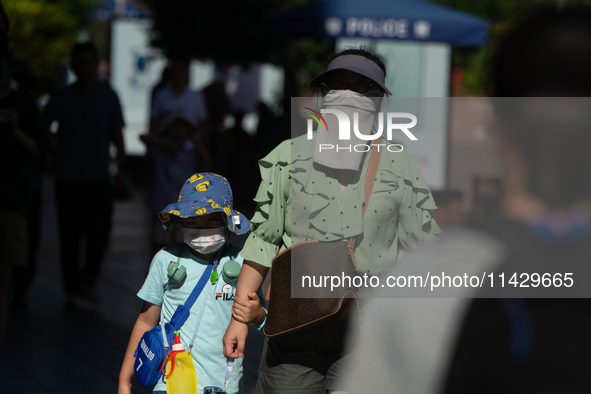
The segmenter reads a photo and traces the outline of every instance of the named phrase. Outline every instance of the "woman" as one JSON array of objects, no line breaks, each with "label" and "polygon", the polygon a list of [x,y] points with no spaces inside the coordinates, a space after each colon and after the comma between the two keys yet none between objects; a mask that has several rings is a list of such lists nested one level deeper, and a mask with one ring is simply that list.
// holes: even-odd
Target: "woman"
[{"label": "woman", "polygon": [[[366,215],[361,214],[364,201],[364,182],[371,154],[343,151],[323,154],[317,150],[319,142],[325,143],[338,134],[317,132],[315,140],[308,140],[306,135],[285,141],[259,162],[263,181],[256,196],[257,210],[252,220],[253,230],[241,253],[245,260],[237,286],[236,298],[249,299],[260,287],[274,258],[282,246],[288,247],[307,240],[336,241],[356,237],[355,254],[358,272],[376,275],[409,252],[434,239],[439,229],[431,217],[436,207],[418,166],[405,151],[394,153],[383,150]],[[343,378],[347,356],[344,349],[344,340],[348,327],[344,327],[335,335],[318,334],[315,340],[291,346],[280,345],[275,339],[267,339],[257,385],[257,393],[322,393],[343,391]],[[362,49],[342,51],[333,57],[326,71],[312,81],[311,86],[322,87],[323,108],[355,108],[369,116],[360,115],[359,128],[362,134],[369,135],[372,131],[380,98],[390,91],[385,86],[386,67],[378,57]],[[227,357],[242,357],[248,329],[246,325],[233,318],[224,336],[224,352]],[[337,119],[327,115],[324,119],[330,123]]]}]

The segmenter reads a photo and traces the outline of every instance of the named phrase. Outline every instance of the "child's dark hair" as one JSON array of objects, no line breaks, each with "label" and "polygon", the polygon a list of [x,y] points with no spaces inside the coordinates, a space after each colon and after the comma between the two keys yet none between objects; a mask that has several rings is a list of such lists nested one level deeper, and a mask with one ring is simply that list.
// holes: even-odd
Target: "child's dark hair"
[{"label": "child's dark hair", "polygon": [[[586,151],[591,144],[591,134],[582,122],[573,126],[560,123],[555,127],[544,123],[546,119],[553,121],[549,113],[539,113],[544,118],[538,121],[539,127],[519,124],[520,104],[527,99],[530,103],[540,98],[513,100],[504,97],[550,96],[555,97],[591,97],[591,11],[591,7],[579,5],[566,5],[562,7],[552,4],[534,8],[504,35],[493,52],[489,66],[489,90],[494,98],[497,114],[506,122],[511,123],[505,133],[506,140],[517,149],[526,167],[528,191],[552,208],[566,208],[578,202],[591,199],[591,182],[587,181],[587,172],[591,165],[591,155]],[[579,111],[578,115],[584,120],[586,114]],[[562,100],[544,98],[543,100]]]},{"label": "child's dark hair", "polygon": [[372,61],[378,65],[383,71],[386,76],[386,68],[381,57],[377,55],[370,52],[366,46],[361,46],[357,48],[348,48],[336,53],[334,53],[329,57],[328,62],[329,63],[339,56],[348,55],[355,55],[362,56]]}]

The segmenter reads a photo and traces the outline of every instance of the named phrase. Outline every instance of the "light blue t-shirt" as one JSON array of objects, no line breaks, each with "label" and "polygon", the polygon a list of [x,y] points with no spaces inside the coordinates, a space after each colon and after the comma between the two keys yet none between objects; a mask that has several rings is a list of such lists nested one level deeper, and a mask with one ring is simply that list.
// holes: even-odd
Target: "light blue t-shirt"
[{"label": "light blue t-shirt", "polygon": [[[216,284],[208,288],[207,284],[191,308],[191,314],[180,330],[181,341],[188,350],[204,300],[207,296],[206,305],[191,352],[194,364],[196,368],[199,394],[207,386],[217,386],[223,388],[225,376],[226,360],[223,354],[222,338],[231,318],[231,310],[236,288],[236,281],[226,282],[222,274],[224,264],[232,259],[242,266],[243,260],[238,254],[239,248],[232,247],[228,256],[222,258],[217,269],[219,275]],[[162,307],[161,318],[170,321],[177,307],[184,304],[205,270],[209,262],[197,258],[189,251],[187,246],[183,244],[180,262],[186,269],[186,279],[179,283],[170,282],[167,276],[169,262],[179,260],[177,255],[180,245],[173,245],[158,252],[153,258],[147,278],[137,295],[143,300]],[[235,360],[227,388],[227,393],[243,393],[242,370],[243,357]],[[154,386],[154,391],[166,391],[166,386],[164,377]]]}]

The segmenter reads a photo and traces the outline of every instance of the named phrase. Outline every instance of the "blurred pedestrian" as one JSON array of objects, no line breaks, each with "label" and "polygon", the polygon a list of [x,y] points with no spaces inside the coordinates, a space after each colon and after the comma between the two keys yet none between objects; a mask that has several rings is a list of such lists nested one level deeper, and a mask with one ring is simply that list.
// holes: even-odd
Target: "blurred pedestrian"
[{"label": "blurred pedestrian", "polygon": [[[425,298],[408,298],[399,293],[384,294],[378,290],[376,295],[396,297],[375,299],[368,308],[365,323],[355,337],[354,343],[362,343],[348,380],[347,390],[351,393],[381,392],[420,393],[522,393],[589,392],[591,388],[589,377],[591,344],[591,303],[589,299],[561,298],[561,283],[535,284],[535,273],[559,273],[562,281],[565,272],[580,269],[588,273],[591,256],[591,183],[588,175],[591,161],[588,149],[591,144],[589,105],[591,89],[591,8],[587,6],[559,5],[551,3],[532,9],[509,29],[497,43],[488,70],[498,123],[497,136],[506,170],[504,195],[497,216],[476,228],[460,228],[447,230],[437,244],[407,261],[409,267],[421,264],[424,270],[409,272],[413,275],[482,275],[486,272],[492,279],[480,284],[484,287],[462,286],[454,290],[455,297],[441,297],[425,292]],[[589,289],[589,275],[576,275],[574,289],[584,292]],[[403,271],[391,270],[387,273],[397,278]],[[508,276],[503,284],[497,274],[501,272]],[[517,274],[517,285],[510,283],[512,274]]]},{"label": "blurred pedestrian", "polygon": [[255,142],[255,148],[254,152],[257,158],[263,157],[265,155],[284,140],[290,137],[290,120],[288,116],[279,117],[275,115],[268,105],[261,101],[257,105],[257,109],[259,120],[254,138]]},{"label": "blurred pedestrian", "polygon": [[[108,247],[112,217],[114,192],[124,190],[126,181],[125,171],[126,159],[122,130],[124,123],[121,106],[116,93],[109,87],[98,80],[99,53],[94,43],[87,42],[74,45],[71,51],[71,67],[77,78],[75,82],[53,95],[44,110],[43,117],[44,127],[48,130],[54,121],[58,122],[57,141],[58,147],[55,180],[56,201],[59,224],[62,277],[67,300],[65,307],[75,309],[81,307],[82,295],[94,302],[99,301],[96,289],[102,263]],[[109,152],[111,141],[116,146],[118,170],[115,180],[115,191],[110,172],[110,156]],[[84,241],[86,241],[84,265],[80,268],[80,256]],[[92,218],[81,219],[81,215],[91,215]]]},{"label": "blurred pedestrian", "polygon": [[204,88],[202,92],[204,97],[207,111],[207,118],[199,124],[198,129],[201,138],[201,142],[211,153],[211,163],[208,163],[213,172],[222,173],[230,161],[226,153],[225,138],[223,134],[224,128],[224,123],[229,112],[230,105],[228,96],[226,92],[225,84],[222,82],[214,82]]},{"label": "blurred pedestrian", "polygon": [[8,295],[11,272],[13,267],[26,267],[29,260],[29,247],[28,220],[39,220],[39,213],[31,210],[34,206],[32,190],[29,183],[29,171],[32,166],[40,166],[43,161],[47,146],[47,141],[42,129],[39,111],[35,100],[30,94],[11,78],[11,70],[8,49],[5,47],[0,49],[0,182],[2,189],[0,196],[0,246],[3,252],[0,261],[0,344],[2,341],[6,324]]},{"label": "blurred pedestrian", "polygon": [[[181,114],[192,123],[196,125],[207,117],[207,114],[203,95],[189,87],[190,77],[190,63],[189,59],[179,58],[171,59],[171,64],[169,74],[169,82],[154,92],[153,105],[151,109],[150,134],[157,134],[161,130],[160,123],[169,115],[173,113]],[[163,79],[167,77],[166,72],[163,71]]]},{"label": "blurred pedestrian", "polygon": [[[235,205],[240,211],[248,217],[252,217],[255,207],[251,197],[256,193],[257,184],[244,174],[256,173],[258,169],[257,156],[254,155],[254,148],[253,139],[243,127],[243,122],[245,114],[242,110],[233,111],[234,125],[222,132],[221,142],[224,160],[219,160],[220,168],[220,173],[224,173],[227,178],[234,186],[238,190],[243,191],[236,198]],[[240,165],[236,165],[235,158],[239,157],[244,158]]]},{"label": "blurred pedestrian", "polygon": [[156,96],[160,93],[160,91],[168,86],[171,80],[172,68],[170,64],[168,64],[163,68],[159,82],[155,85],[153,87],[150,94],[150,120],[152,117],[151,112],[154,107],[155,101]]}]

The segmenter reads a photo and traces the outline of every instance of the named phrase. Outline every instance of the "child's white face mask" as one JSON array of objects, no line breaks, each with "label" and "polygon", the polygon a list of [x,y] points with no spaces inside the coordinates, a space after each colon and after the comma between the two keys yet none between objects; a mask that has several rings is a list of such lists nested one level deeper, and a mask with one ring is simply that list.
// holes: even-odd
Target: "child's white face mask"
[{"label": "child's white face mask", "polygon": [[205,255],[213,253],[219,250],[223,246],[226,241],[224,227],[209,229],[194,229],[182,227],[184,242],[196,251]]}]

